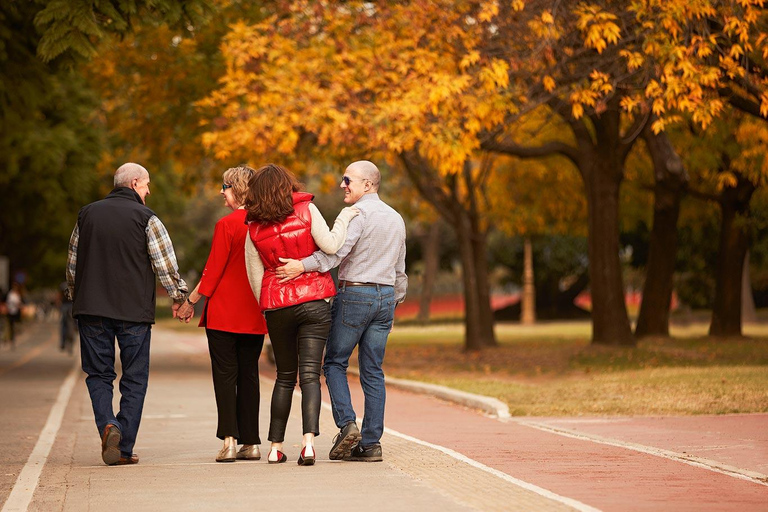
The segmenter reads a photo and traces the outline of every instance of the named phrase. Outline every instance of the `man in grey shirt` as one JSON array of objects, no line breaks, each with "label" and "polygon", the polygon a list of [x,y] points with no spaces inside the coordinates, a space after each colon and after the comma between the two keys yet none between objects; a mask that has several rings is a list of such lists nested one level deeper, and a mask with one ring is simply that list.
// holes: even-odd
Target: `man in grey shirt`
[{"label": "man in grey shirt", "polygon": [[[350,221],[345,243],[334,256],[318,251],[303,260],[284,260],[286,265],[277,269],[278,276],[285,282],[305,271],[327,271],[339,264],[339,283],[337,295],[332,306],[332,324],[327,344],[323,368],[331,399],[334,419],[340,429],[329,455],[331,460],[382,461],[380,440],[382,435],[386,393],[382,366],[387,339],[392,327],[395,305],[404,300],[407,284],[405,269],[405,225],[401,216],[378,197],[378,190],[381,178],[378,168],[370,161],[357,161],[347,167],[340,186],[344,191],[344,202],[359,209],[360,214]],[[360,378],[365,398],[365,411],[361,433],[356,424],[356,415],[352,405],[347,375],[349,360],[356,345],[358,349]]]}]

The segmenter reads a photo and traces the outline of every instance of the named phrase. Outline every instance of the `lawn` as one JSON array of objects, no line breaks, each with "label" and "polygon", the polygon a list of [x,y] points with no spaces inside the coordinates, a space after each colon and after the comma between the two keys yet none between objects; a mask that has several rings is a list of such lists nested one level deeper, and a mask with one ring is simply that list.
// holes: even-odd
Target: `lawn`
[{"label": "lawn", "polygon": [[709,414],[768,412],[768,325],[746,326],[747,338],[714,340],[706,337],[707,323],[694,323],[673,327],[673,338],[641,340],[636,348],[594,346],[589,343],[590,327],[589,322],[556,322],[527,327],[514,324],[498,324],[496,330],[500,346],[477,353],[465,353],[462,346],[463,328],[459,325],[396,327],[390,336],[385,363],[386,375],[440,384],[474,393],[495,397],[507,403],[513,416]]}]

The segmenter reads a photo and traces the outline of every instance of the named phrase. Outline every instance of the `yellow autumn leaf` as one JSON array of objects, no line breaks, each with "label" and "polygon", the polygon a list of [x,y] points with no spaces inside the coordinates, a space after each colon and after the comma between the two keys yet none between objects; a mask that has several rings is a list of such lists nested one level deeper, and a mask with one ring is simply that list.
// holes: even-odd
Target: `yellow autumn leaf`
[{"label": "yellow autumn leaf", "polygon": [[583,115],[584,111],[583,106],[579,103],[574,103],[572,106],[572,116],[576,119],[580,119]]},{"label": "yellow autumn leaf", "polygon": [[543,78],[542,83],[544,87],[547,92],[551,92],[555,89],[556,85],[555,80],[550,76],[548,75]]}]

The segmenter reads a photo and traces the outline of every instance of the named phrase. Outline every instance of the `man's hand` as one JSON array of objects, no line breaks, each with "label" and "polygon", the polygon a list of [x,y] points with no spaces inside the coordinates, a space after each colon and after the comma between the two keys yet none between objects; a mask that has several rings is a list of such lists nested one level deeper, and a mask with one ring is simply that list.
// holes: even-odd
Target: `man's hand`
[{"label": "man's hand", "polygon": [[285,265],[276,268],[276,274],[278,278],[280,278],[279,282],[284,283],[297,277],[304,272],[303,264],[298,260],[293,259],[279,258],[280,262],[285,263]]},{"label": "man's hand", "polygon": [[171,307],[172,311],[173,318],[177,318],[178,316],[178,311],[181,305],[182,304],[177,303],[173,303]]}]

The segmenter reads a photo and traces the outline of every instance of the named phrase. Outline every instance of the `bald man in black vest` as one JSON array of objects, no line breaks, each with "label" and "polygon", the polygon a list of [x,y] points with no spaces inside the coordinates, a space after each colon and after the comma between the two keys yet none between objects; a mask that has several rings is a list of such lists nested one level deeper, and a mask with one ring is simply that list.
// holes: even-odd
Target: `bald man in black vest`
[{"label": "bald man in black vest", "polygon": [[[70,240],[66,275],[69,295],[73,300],[73,316],[78,319],[82,364],[101,440],[102,458],[107,465],[137,464],[139,460],[133,449],[139,427],[148,380],[151,327],[155,319],[155,275],[159,279],[173,301],[172,310],[175,318],[179,306],[187,299],[188,286],[180,276],[173,246],[167,231],[154,212],[144,204],[149,191],[150,176],[146,168],[134,163],[126,163],[116,170],[113,190],[103,199],[85,206],[81,209]],[[112,407],[113,383],[115,379],[115,338],[119,346],[122,369],[120,411],[115,415]]]}]

